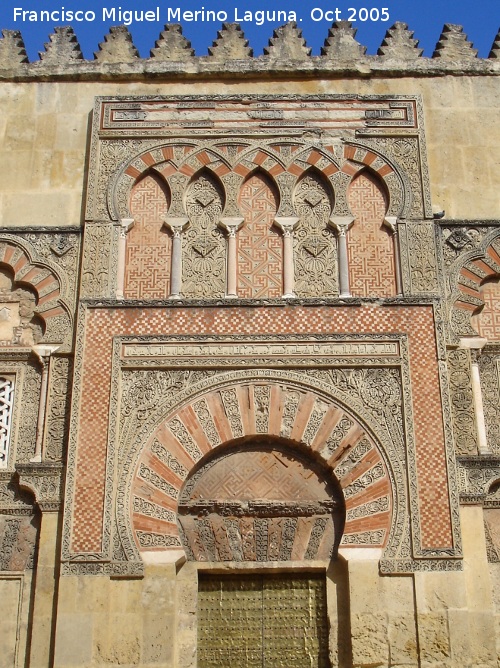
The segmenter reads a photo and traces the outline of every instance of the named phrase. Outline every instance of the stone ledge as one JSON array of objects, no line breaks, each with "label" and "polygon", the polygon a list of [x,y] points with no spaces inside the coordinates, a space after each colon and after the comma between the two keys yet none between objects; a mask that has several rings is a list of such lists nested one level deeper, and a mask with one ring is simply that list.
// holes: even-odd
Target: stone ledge
[{"label": "stone ledge", "polygon": [[288,23],[275,30],[263,55],[255,57],[238,23],[224,23],[207,56],[196,56],[179,24],[167,24],[149,58],[140,58],[126,25],[112,27],[94,55],[95,61],[85,60],[72,27],[56,27],[38,61],[29,62],[21,32],[13,30],[2,30],[3,37],[0,41],[0,81],[27,81],[50,80],[73,81],[98,80],[129,81],[147,79],[229,78],[234,81],[235,76],[262,80],[263,76],[278,78],[310,77],[345,78],[385,77],[495,76],[500,76],[500,36],[495,37],[488,59],[477,59],[477,53],[460,26],[446,23],[432,57],[423,57],[413,34],[405,23],[396,23],[388,30],[377,55],[365,55],[366,49],[355,40],[356,31],[348,21],[339,21],[331,26],[320,56],[312,56],[296,23]]}]

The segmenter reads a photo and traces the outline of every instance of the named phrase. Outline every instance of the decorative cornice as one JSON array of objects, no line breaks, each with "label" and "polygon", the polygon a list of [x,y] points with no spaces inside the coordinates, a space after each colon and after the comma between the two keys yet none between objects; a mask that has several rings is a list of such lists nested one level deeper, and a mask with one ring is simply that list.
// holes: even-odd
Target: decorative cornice
[{"label": "decorative cornice", "polygon": [[[460,25],[445,24],[432,58],[423,57],[406,24],[398,23],[388,30],[377,55],[365,55],[366,48],[354,41],[354,32],[348,22],[342,21],[330,28],[321,56],[312,56],[296,25],[289,23],[276,30],[263,55],[252,57],[252,52],[239,24],[224,24],[207,56],[194,56],[188,41],[184,39],[179,25],[166,25],[149,58],[140,58],[126,26],[112,27],[101,43],[93,61],[84,60],[76,36],[72,28],[56,28],[38,62],[27,62],[25,47],[20,31],[3,29],[3,37],[0,41],[0,81],[61,80],[81,81],[88,80],[97,81],[102,80],[125,81],[160,78],[182,79],[197,78],[247,78],[269,76],[292,78],[297,77],[389,77],[412,76],[417,77],[466,76],[500,76],[500,60],[497,55],[498,39],[494,41],[489,58],[480,60]],[[346,34],[351,40],[346,47]]]}]

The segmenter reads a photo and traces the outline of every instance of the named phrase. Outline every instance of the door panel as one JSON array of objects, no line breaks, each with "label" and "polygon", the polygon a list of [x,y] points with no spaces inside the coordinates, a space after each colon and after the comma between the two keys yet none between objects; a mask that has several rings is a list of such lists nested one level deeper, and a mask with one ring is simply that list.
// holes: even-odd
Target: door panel
[{"label": "door panel", "polygon": [[221,576],[200,575],[199,584],[198,645],[198,667],[204,668],[328,668],[326,598],[324,578],[310,575],[250,576]]}]

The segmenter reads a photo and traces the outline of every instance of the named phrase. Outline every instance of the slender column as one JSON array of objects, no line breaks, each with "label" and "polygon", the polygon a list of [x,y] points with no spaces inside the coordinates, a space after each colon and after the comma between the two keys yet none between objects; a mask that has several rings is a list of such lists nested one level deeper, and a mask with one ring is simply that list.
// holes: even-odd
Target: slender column
[{"label": "slender column", "polygon": [[460,348],[468,348],[471,352],[471,380],[473,401],[476,418],[478,446],[478,450],[479,454],[491,454],[491,450],[488,446],[481,385],[479,365],[479,359],[482,349],[487,342],[487,339],[478,337],[471,337],[460,339]]},{"label": "slender column", "polygon": [[118,245],[117,279],[116,299],[124,299],[125,264],[126,252],[126,240],[128,231],[133,227],[134,221],[133,219],[120,219],[120,233]]},{"label": "slender column", "polygon": [[34,463],[38,463],[42,461],[42,455],[46,408],[48,392],[48,383],[50,356],[59,349],[60,345],[46,345],[41,344],[31,347],[41,364],[42,368],[42,375],[37,425],[35,449],[34,457],[30,461]]},{"label": "slender column", "polygon": [[226,297],[233,298],[237,297],[237,268],[236,245],[236,234],[245,219],[241,217],[223,217],[219,222],[219,226],[223,228],[227,233],[227,259],[226,268],[227,272],[226,281]]},{"label": "slender column", "polygon": [[182,217],[167,217],[164,224],[173,234],[172,245],[171,274],[170,281],[170,299],[181,299],[182,269],[182,234],[187,228],[189,224],[188,218]]},{"label": "slender column", "polygon": [[329,225],[336,230],[338,238],[338,263],[339,279],[340,297],[350,297],[349,273],[347,243],[347,232],[354,222],[354,218],[347,216],[332,216],[329,221]]},{"label": "slender column", "polygon": [[291,298],[295,297],[294,288],[294,268],[293,245],[293,231],[296,227],[299,221],[298,217],[281,217],[275,217],[275,224],[282,230],[284,242],[283,273],[283,298]]},{"label": "slender column", "polygon": [[395,272],[396,290],[397,296],[403,295],[402,284],[399,239],[397,224],[397,216],[386,216],[384,219],[384,225],[390,229],[393,242],[393,250],[395,266]]}]

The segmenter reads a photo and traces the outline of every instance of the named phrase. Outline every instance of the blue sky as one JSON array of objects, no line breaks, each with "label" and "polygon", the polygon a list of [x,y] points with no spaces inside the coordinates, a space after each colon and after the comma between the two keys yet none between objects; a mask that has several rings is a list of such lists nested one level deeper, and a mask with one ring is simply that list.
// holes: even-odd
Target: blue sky
[{"label": "blue sky", "polygon": [[[20,30],[24,38],[30,60],[36,60],[55,25],[67,25],[68,21],[45,22],[14,19],[14,8],[30,11],[59,11],[63,7],[67,10],[94,11],[96,17],[93,22],[71,22],[86,58],[91,59],[110,26],[120,22],[102,19],[102,8],[154,11],[159,7],[160,21],[135,23],[129,26],[135,44],[143,57],[147,57],[167,19],[168,7],[180,7],[181,11],[202,9],[228,12],[228,21],[234,21],[234,12],[237,7],[240,17],[247,10],[254,12],[263,9],[295,11],[306,41],[313,49],[313,54],[318,54],[332,21],[324,20],[315,22],[310,19],[311,10],[315,7],[324,12],[338,8],[341,18],[348,19],[351,7],[359,17],[359,9],[369,9],[373,18],[382,13],[382,8],[386,8],[389,20],[358,21],[353,24],[358,29],[357,40],[368,48],[367,54],[375,54],[388,28],[397,20],[407,23],[427,56],[431,56],[445,22],[463,25],[468,38],[479,51],[479,57],[487,57],[500,25],[500,0],[418,0],[265,0],[138,0],[105,0],[99,3],[91,0],[3,0],[0,9],[0,27]],[[192,43],[197,55],[205,55],[221,26],[220,22],[181,22],[185,35]],[[276,21],[259,26],[254,22],[242,22],[242,28],[256,56],[261,54],[273,32],[283,21]],[[367,12],[361,12],[361,17],[366,16]]]}]

